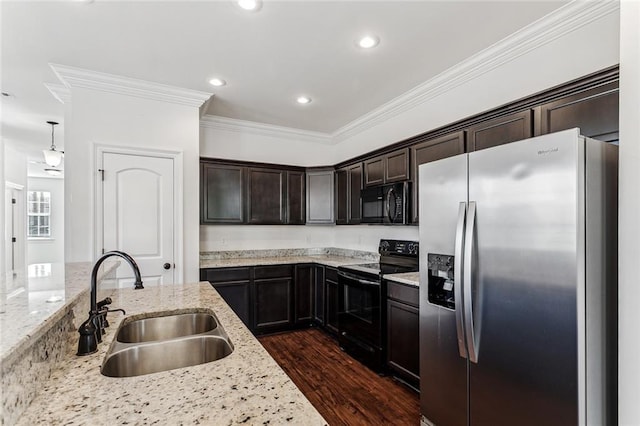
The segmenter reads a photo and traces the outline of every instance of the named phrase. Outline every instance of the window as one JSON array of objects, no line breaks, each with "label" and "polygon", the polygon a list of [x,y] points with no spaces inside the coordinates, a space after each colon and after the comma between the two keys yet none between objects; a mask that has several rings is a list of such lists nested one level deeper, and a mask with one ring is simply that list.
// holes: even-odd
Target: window
[{"label": "window", "polygon": [[50,212],[51,208],[50,204],[51,198],[51,193],[46,191],[28,191],[28,237],[51,237],[50,222]]}]

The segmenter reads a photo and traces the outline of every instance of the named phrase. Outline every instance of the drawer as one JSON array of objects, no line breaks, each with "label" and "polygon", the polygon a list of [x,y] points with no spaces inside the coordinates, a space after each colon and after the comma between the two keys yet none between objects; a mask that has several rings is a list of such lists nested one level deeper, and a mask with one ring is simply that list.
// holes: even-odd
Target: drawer
[{"label": "drawer", "polygon": [[221,282],[250,280],[250,268],[246,267],[240,268],[211,268],[201,269],[200,279],[208,281],[212,283]]},{"label": "drawer", "polygon": [[387,280],[387,294],[388,298],[417,307],[419,307],[419,287],[416,287],[390,281]]},{"label": "drawer", "polygon": [[254,268],[254,278],[257,279],[279,278],[284,277],[291,278],[293,275],[293,269],[292,265],[275,265],[273,266],[260,266]]}]

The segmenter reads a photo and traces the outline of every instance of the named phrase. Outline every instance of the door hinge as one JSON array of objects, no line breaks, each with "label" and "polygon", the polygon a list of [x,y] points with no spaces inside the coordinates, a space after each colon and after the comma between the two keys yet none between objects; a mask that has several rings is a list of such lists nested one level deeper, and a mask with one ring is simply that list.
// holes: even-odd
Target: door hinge
[{"label": "door hinge", "polygon": [[102,254],[106,253],[105,252],[105,250],[103,247],[102,249]]},{"label": "door hinge", "polygon": [[13,243],[17,242],[17,241],[16,237],[12,237],[12,241]]},{"label": "door hinge", "polygon": [[11,201],[12,204],[16,204],[17,202],[18,201],[14,198],[12,198]]},{"label": "door hinge", "polygon": [[101,174],[101,180],[104,181],[104,174],[105,170],[103,169],[98,169],[98,172],[102,173]]}]

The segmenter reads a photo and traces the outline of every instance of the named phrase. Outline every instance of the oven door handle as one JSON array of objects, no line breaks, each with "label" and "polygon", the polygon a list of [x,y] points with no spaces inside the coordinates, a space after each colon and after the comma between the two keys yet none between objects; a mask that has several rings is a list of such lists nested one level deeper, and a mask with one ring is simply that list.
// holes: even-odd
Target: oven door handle
[{"label": "oven door handle", "polygon": [[371,281],[363,279],[360,278],[356,276],[342,271],[338,271],[338,276],[348,280],[350,281],[354,281],[364,286],[380,286],[380,282],[376,281]]}]

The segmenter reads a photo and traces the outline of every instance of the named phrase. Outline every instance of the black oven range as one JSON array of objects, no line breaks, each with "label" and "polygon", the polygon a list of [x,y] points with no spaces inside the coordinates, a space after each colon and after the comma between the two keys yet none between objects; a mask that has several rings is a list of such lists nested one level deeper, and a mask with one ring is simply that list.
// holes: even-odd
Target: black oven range
[{"label": "black oven range", "polygon": [[418,242],[412,241],[381,239],[379,245],[380,262],[376,263],[349,265],[338,267],[338,341],[341,348],[346,352],[373,370],[379,373],[383,373],[385,355],[384,333],[386,318],[384,296],[386,292],[382,276],[388,274],[418,271],[419,260],[418,256],[419,246]]}]

